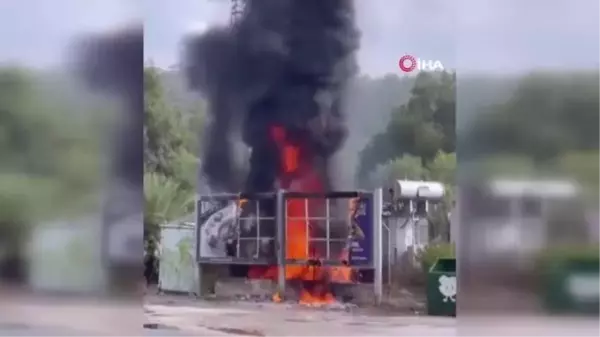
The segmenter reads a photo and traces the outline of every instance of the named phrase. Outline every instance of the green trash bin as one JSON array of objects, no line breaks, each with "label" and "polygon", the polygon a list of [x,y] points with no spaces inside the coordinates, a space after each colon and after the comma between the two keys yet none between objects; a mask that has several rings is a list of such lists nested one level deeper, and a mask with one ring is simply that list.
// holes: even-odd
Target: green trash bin
[{"label": "green trash bin", "polygon": [[544,306],[548,312],[559,314],[581,314],[598,315],[600,302],[599,289],[600,285],[599,276],[599,264],[600,262],[598,258],[577,258],[573,257],[547,261],[544,265],[543,285],[541,288],[543,291],[542,297]]},{"label": "green trash bin", "polygon": [[427,314],[433,316],[456,316],[456,297],[457,293],[456,274],[456,259],[448,258],[439,258],[431,267],[427,276],[426,292],[427,302]]}]

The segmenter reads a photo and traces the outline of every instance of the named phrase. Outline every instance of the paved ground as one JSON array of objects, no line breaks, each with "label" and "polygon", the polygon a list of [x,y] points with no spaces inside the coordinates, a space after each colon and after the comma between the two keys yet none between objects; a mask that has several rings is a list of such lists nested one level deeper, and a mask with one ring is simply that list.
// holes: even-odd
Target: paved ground
[{"label": "paved ground", "polygon": [[[122,335],[177,336],[288,336],[296,335],[315,336],[319,335],[346,336],[370,335],[375,336],[435,336],[468,335],[475,336],[496,335],[515,336],[519,335],[546,336],[598,335],[598,319],[567,318],[513,317],[501,316],[460,319],[460,327],[453,318],[441,318],[395,313],[384,313],[337,306],[327,309],[308,308],[293,304],[203,301],[181,296],[148,296],[143,302],[116,302],[103,299],[85,299],[45,298],[26,296],[6,296],[0,293],[0,335],[23,336],[43,335],[48,336]],[[149,328],[141,329],[145,323]]]},{"label": "paved ground", "polygon": [[195,304],[147,304],[146,309],[149,320],[169,326],[179,327],[183,331],[199,333],[210,331],[209,335],[260,336],[290,336],[295,335],[316,336],[320,335],[343,336],[357,336],[361,335],[390,336],[406,335],[417,336],[449,336],[455,334],[455,320],[450,318],[439,318],[412,316],[404,316],[376,315],[361,313],[351,310],[345,310],[337,306],[328,309],[318,308],[307,308],[296,304],[254,303],[222,303],[200,302]]},{"label": "paved ground", "polygon": [[[58,336],[106,335],[235,336],[314,335],[368,335],[391,336],[400,333],[411,335],[454,335],[454,319],[409,316],[397,317],[370,314],[338,306],[326,310],[301,307],[297,304],[286,304],[242,302],[201,301],[183,296],[155,296],[148,296],[143,303],[109,301],[105,299],[82,299],[30,296],[2,296],[0,303],[0,335],[23,336],[43,335]],[[142,330],[144,323],[148,328]]]},{"label": "paved ground", "polygon": [[449,336],[453,335],[470,336],[574,336],[599,336],[598,318],[569,317],[550,317],[526,315],[515,315],[505,311],[492,316],[473,316],[461,317],[458,321],[453,318],[433,317],[394,312],[383,313],[378,311],[335,306],[328,309],[308,308],[295,304],[288,304],[235,302],[202,302],[187,298],[163,296],[147,298],[146,309],[149,321],[159,322],[167,326],[178,327],[183,331],[194,331],[200,336],[209,331],[207,335],[254,336],[287,336],[298,335],[315,336],[320,335],[343,336]]}]

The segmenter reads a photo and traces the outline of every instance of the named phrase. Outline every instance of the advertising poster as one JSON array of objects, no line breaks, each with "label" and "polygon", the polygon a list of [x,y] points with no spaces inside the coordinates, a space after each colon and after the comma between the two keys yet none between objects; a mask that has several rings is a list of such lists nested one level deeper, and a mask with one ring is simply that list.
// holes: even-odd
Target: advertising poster
[{"label": "advertising poster", "polygon": [[356,207],[353,217],[354,222],[353,226],[357,226],[362,232],[364,236],[362,239],[353,240],[350,252],[350,265],[358,267],[371,265],[373,256],[372,255],[373,249],[372,245],[373,237],[373,213],[371,197],[367,198],[355,199],[354,207]]},{"label": "advertising poster", "polygon": [[228,257],[226,247],[228,240],[235,236],[236,231],[237,217],[239,212],[239,208],[236,203],[231,202],[224,207],[204,207],[200,202],[197,223],[198,258],[224,258]]}]

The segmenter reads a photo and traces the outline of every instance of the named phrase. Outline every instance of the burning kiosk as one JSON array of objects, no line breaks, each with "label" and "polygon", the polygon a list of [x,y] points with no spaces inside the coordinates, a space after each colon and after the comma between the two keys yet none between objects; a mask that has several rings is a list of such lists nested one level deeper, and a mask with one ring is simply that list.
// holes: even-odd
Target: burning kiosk
[{"label": "burning kiosk", "polygon": [[[198,264],[245,264],[250,266],[248,277],[270,279],[277,282],[278,291],[273,298],[277,301],[282,300],[285,294],[293,293],[301,303],[325,303],[334,301],[334,285],[339,284],[351,284],[356,282],[355,274],[358,269],[373,269],[375,299],[380,302],[382,291],[382,235],[381,214],[382,194],[380,189],[373,192],[337,192],[319,193],[297,192],[279,190],[272,193],[248,194],[228,194],[200,196],[198,202],[197,250],[196,255]],[[334,230],[334,226],[348,226],[348,235],[344,237]],[[355,231],[361,231],[363,235],[357,235]],[[285,291],[291,286],[293,292]]]}]

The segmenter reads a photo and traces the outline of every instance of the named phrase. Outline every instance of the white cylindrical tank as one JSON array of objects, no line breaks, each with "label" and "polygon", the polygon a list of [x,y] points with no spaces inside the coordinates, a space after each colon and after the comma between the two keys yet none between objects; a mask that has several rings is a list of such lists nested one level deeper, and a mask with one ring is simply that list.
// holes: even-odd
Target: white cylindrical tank
[{"label": "white cylindrical tank", "polygon": [[442,200],[445,191],[442,183],[430,181],[420,181],[398,180],[394,187],[394,194],[395,198],[417,199],[418,198],[433,201]]}]

